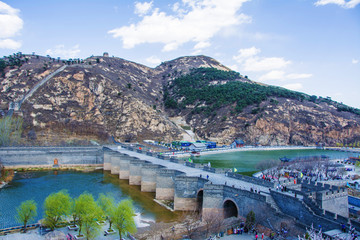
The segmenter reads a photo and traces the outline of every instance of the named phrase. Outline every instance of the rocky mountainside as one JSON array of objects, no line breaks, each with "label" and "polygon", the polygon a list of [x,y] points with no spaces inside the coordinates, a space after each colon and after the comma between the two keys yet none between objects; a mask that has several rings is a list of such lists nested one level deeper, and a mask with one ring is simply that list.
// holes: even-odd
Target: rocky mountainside
[{"label": "rocky mountainside", "polygon": [[[20,109],[15,109],[14,115],[20,115],[24,120],[24,129],[23,136],[24,142],[44,144],[58,144],[71,143],[75,141],[106,140],[110,137],[124,141],[138,141],[149,139],[169,141],[182,139],[187,134],[184,129],[192,128],[198,138],[212,140],[222,143],[230,143],[236,138],[243,138],[247,144],[278,145],[299,144],[310,145],[320,142],[331,144],[344,141],[348,143],[360,141],[360,111],[327,99],[319,98],[278,88],[260,85],[232,71],[215,60],[205,56],[183,57],[163,63],[154,69],[136,63],[113,57],[93,57],[83,60],[76,59],[62,60],[33,55],[24,55],[20,53],[2,59],[0,63],[0,114],[7,116],[10,102],[21,102]],[[26,101],[20,101],[34,86],[47,76],[64,65],[67,67],[42,85]]]}]

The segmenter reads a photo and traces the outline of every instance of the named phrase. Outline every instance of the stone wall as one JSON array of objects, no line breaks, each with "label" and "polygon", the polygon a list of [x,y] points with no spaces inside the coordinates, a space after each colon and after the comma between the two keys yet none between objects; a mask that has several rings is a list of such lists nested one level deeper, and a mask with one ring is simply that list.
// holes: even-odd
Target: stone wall
[{"label": "stone wall", "polygon": [[176,176],[180,175],[184,175],[186,174],[180,171],[171,169],[164,168],[162,169],[158,169],[156,179],[156,199],[161,200],[174,200],[175,190],[175,180]]},{"label": "stone wall", "polygon": [[10,168],[18,168],[41,167],[52,167],[54,164],[54,160],[57,159],[59,165],[62,166],[87,165],[97,165],[102,166],[104,161],[104,156],[103,152],[102,147],[98,147],[93,147],[16,147],[12,147],[0,148],[0,157],[5,167]]},{"label": "stone wall", "polygon": [[207,181],[206,179],[196,177],[180,176],[182,175],[175,177],[175,187],[174,206],[174,210],[178,210],[187,211],[197,210],[198,206],[197,201],[197,195],[200,189],[202,189]]},{"label": "stone wall", "polygon": [[334,190],[317,192],[316,195],[316,200],[319,206],[323,209],[345,217],[349,217],[348,198],[348,194],[347,189],[341,188],[342,189]]},{"label": "stone wall", "polygon": [[[312,224],[315,226],[321,225],[323,230],[325,231],[339,228],[340,224],[335,218],[337,214],[332,214],[327,211],[326,216],[319,216],[313,213],[310,208],[306,206],[304,202],[292,196],[272,191],[271,190],[271,195],[282,212],[286,214],[296,218],[300,222],[308,226]],[[341,221],[345,218],[339,218],[339,221]]]}]

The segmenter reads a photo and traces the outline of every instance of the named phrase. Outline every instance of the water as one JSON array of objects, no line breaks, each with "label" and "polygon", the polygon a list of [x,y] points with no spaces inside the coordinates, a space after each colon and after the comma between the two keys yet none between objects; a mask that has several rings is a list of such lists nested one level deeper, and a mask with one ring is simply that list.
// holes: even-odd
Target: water
[{"label": "water", "polygon": [[256,171],[256,165],[260,162],[268,160],[279,160],[280,157],[286,156],[290,158],[296,157],[309,156],[317,156],[326,155],[330,157],[330,159],[344,159],[350,156],[357,156],[358,154],[325,150],[307,149],[305,150],[282,150],[260,151],[243,151],[217,154],[205,155],[199,157],[193,158],[195,163],[206,163],[210,162],[212,167],[219,168],[236,168],[240,172],[249,172]]},{"label": "water", "polygon": [[96,200],[99,193],[112,194],[117,202],[129,198],[133,200],[136,215],[135,219],[137,227],[147,226],[149,222],[170,221],[176,218],[175,214],[154,202],[154,193],[144,193],[140,191],[140,186],[129,186],[127,180],[119,180],[117,175],[113,175],[99,171],[86,173],[71,171],[45,171],[43,172],[35,172],[17,173],[13,181],[6,187],[0,190],[0,228],[12,227],[21,225],[15,221],[16,209],[23,201],[32,199],[37,203],[38,211],[38,215],[34,223],[44,217],[43,204],[46,197],[50,194],[64,189],[68,190],[69,195],[73,198],[77,197],[85,191],[92,194]]}]

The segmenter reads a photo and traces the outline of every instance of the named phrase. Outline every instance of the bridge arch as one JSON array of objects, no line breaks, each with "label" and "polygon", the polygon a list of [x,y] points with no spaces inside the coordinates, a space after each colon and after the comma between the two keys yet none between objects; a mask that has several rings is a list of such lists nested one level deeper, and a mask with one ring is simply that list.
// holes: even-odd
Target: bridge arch
[{"label": "bridge arch", "polygon": [[196,210],[201,213],[202,212],[203,204],[203,196],[204,192],[203,188],[202,188],[198,190],[196,199],[197,205],[197,206]]},{"label": "bridge arch", "polygon": [[224,219],[232,217],[238,217],[239,211],[239,209],[236,203],[233,199],[229,198],[226,198],[223,203],[223,211]]}]

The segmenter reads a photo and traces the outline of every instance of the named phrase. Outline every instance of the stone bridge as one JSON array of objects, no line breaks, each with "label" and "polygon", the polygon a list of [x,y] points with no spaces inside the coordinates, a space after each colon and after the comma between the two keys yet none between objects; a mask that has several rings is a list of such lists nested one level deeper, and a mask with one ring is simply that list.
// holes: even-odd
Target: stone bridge
[{"label": "stone bridge", "polygon": [[[360,223],[348,218],[347,190],[324,185],[304,182],[299,179],[296,183],[288,180],[283,182],[271,183],[258,179],[231,173],[220,174],[210,168],[197,168],[196,164],[192,164],[147,152],[123,145],[123,147],[112,147],[104,150],[104,170],[111,171],[112,174],[119,174],[119,179],[129,179],[129,184],[141,186],[141,191],[154,192],[156,200],[170,200],[174,202],[174,210],[192,211],[196,210],[202,212],[202,216],[219,217],[225,218],[232,217],[245,217],[250,211],[254,212],[256,217],[262,224],[267,225],[279,226],[284,221],[303,228],[312,224],[316,226],[321,225],[324,231],[339,228],[341,223],[350,224],[360,231]],[[287,192],[276,191],[276,184],[285,184],[289,188]]]},{"label": "stone bridge", "polygon": [[233,178],[201,169],[187,166],[182,162],[180,164],[168,159],[163,160],[149,154],[138,153],[142,150],[132,151],[122,148],[113,147],[104,151],[104,170],[109,171],[113,174],[118,174],[120,179],[128,179],[130,185],[139,185],[144,192],[154,192],[156,200],[170,200],[174,202],[174,210],[191,211],[197,210],[202,212],[203,216],[216,214],[225,218],[235,216],[235,217],[246,216],[248,212],[253,211],[258,215],[263,214],[264,212],[276,214],[280,212],[270,194],[269,187]]},{"label": "stone bridge", "polygon": [[326,230],[338,228],[341,223],[348,223],[360,230],[360,222],[348,219],[347,190],[325,184],[302,181],[298,179],[296,184],[292,181],[280,182],[288,186],[289,191],[285,192],[276,191],[275,184],[258,179],[230,173],[219,173],[214,169],[206,167],[200,168],[195,164],[191,164],[179,159],[174,159],[125,145],[119,146],[113,145],[105,147],[100,146],[88,147],[16,147],[0,148],[0,158],[5,167],[12,168],[47,167],[52,169],[55,157],[58,160],[60,167],[65,167],[81,165],[88,165],[100,167],[114,175],[118,175],[120,179],[127,179],[130,185],[139,185],[142,192],[154,192],[156,200],[169,200],[174,202],[173,210],[195,211],[201,211],[203,217],[208,216],[225,218],[232,217],[244,217],[252,210],[259,222],[265,225],[279,226],[282,221],[287,221],[301,226],[320,225]]}]

